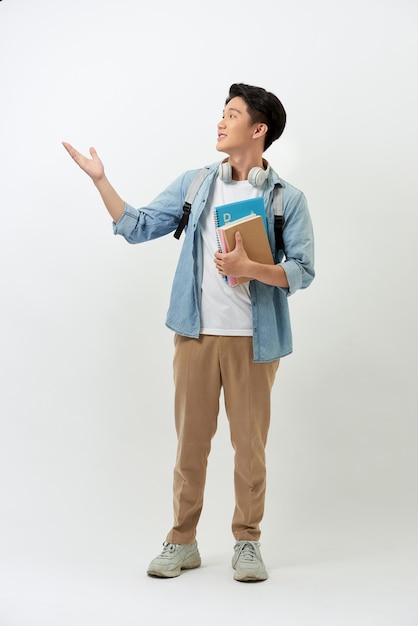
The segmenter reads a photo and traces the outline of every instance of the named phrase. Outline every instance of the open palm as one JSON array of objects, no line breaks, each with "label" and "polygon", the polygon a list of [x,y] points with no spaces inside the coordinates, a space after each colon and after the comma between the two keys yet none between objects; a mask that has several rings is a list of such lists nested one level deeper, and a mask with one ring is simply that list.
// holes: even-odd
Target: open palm
[{"label": "open palm", "polygon": [[92,158],[86,157],[76,150],[73,146],[66,142],[62,142],[64,147],[73,159],[85,173],[91,177],[93,181],[97,181],[104,177],[104,167],[102,162],[98,156],[96,151],[92,146],[89,151]]}]

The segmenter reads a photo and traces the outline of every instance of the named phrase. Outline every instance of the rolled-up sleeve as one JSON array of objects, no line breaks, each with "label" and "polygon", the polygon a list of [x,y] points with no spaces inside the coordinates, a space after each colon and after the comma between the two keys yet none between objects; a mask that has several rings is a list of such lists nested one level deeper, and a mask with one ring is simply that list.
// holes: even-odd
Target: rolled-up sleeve
[{"label": "rolled-up sleeve", "polygon": [[114,234],[123,236],[127,242],[134,244],[158,238],[172,232],[176,229],[182,214],[182,210],[185,194],[188,187],[190,177],[190,173],[188,172],[179,177],[162,192],[147,206],[140,208],[136,208],[126,203],[124,207],[124,212],[117,222],[113,222],[113,230]]},{"label": "rolled-up sleeve", "polygon": [[284,208],[284,218],[283,237],[285,257],[280,264],[283,268],[286,274],[289,285],[288,294],[291,295],[299,289],[303,289],[309,286],[315,277],[314,262],[314,236],[312,223],[306,199],[303,193],[292,188]]}]

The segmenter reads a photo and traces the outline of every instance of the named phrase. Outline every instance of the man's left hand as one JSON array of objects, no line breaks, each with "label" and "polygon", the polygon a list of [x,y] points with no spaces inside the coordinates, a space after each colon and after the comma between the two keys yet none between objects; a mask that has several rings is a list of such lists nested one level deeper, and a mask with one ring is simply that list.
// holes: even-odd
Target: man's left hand
[{"label": "man's left hand", "polygon": [[235,247],[233,251],[226,253],[216,252],[214,260],[218,273],[222,275],[236,277],[245,276],[246,274],[245,268],[247,267],[249,259],[244,247],[240,233],[237,231],[235,235]]}]

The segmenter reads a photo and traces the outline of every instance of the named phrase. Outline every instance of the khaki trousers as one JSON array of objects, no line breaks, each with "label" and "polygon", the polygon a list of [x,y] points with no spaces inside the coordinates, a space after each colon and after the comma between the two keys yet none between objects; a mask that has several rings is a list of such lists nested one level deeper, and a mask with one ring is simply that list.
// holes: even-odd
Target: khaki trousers
[{"label": "khaki trousers", "polygon": [[265,448],[270,421],[270,396],[279,360],[267,363],[253,363],[252,337],[240,337],[201,335],[199,339],[189,338],[175,334],[174,372],[175,394],[175,421],[178,443],[173,485],[174,526],[166,537],[169,543],[193,543],[203,504],[207,464],[212,439],[216,432],[219,409],[220,392],[223,387],[225,408],[229,423],[231,440],[234,451],[234,473],[235,507],[232,523],[232,531],[236,540],[259,540],[260,526],[264,511],[266,480]]}]

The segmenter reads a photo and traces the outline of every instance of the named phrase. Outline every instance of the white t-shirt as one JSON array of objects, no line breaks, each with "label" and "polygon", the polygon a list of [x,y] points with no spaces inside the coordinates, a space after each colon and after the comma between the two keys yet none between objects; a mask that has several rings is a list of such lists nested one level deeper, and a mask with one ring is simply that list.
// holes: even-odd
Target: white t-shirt
[{"label": "white t-shirt", "polygon": [[257,188],[246,181],[233,181],[227,184],[217,178],[212,189],[212,193],[200,218],[203,255],[203,271],[201,309],[201,334],[233,336],[253,336],[251,302],[248,282],[234,287],[229,286],[223,276],[218,274],[214,261],[214,256],[218,248],[218,243],[215,226],[214,207],[258,196],[262,193],[261,188]]}]

